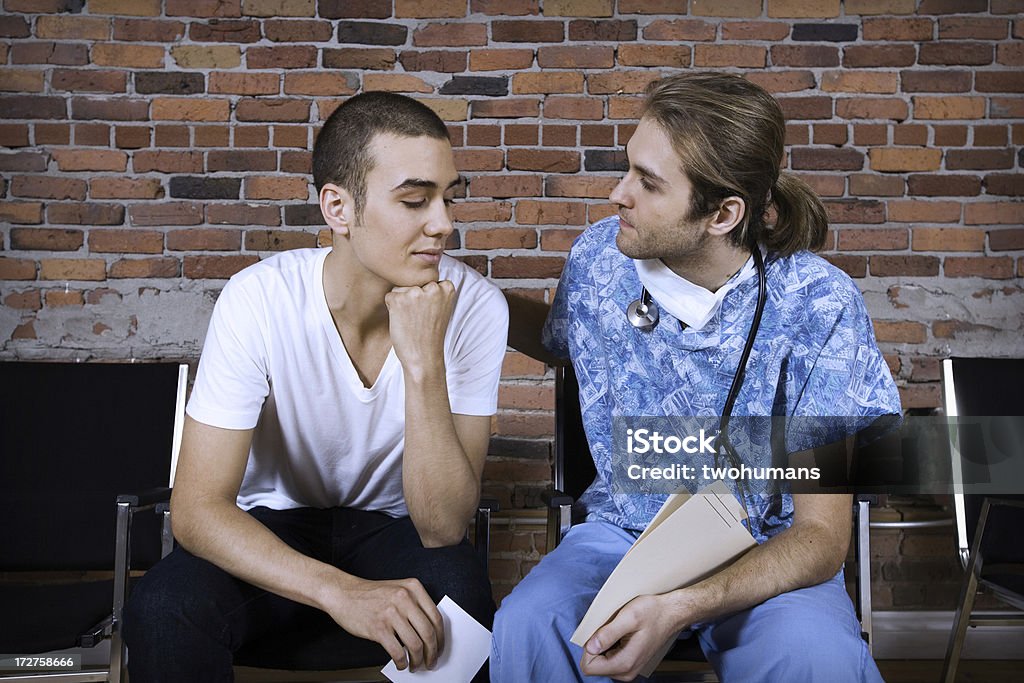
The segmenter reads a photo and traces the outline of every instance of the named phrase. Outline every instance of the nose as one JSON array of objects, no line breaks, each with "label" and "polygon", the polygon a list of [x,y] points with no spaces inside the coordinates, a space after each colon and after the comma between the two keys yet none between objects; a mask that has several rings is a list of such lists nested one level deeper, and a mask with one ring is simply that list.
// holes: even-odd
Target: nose
[{"label": "nose", "polygon": [[629,208],[631,204],[630,196],[626,188],[627,175],[622,178],[613,189],[609,196],[609,201],[616,205]]},{"label": "nose", "polygon": [[434,205],[425,227],[425,231],[428,235],[446,237],[454,231],[454,227],[449,206],[445,204],[443,200],[438,200]]}]

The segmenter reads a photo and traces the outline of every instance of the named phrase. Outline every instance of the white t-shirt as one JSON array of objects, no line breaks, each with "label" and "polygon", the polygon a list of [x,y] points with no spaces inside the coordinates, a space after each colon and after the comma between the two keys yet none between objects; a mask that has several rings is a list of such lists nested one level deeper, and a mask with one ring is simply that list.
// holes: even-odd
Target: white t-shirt
[{"label": "white t-shirt", "polygon": [[[244,269],[229,280],[215,306],[187,412],[194,420],[216,427],[241,430],[255,428],[248,463],[237,501],[244,510],[260,505],[275,509],[343,507],[380,511],[395,517],[408,515],[403,494],[401,468],[404,445],[404,375],[392,348],[372,388],[364,387],[333,323],[323,287],[323,266],[330,248],[289,250]],[[439,265],[440,278],[452,281],[458,295],[445,340],[444,352],[449,399],[453,414],[490,415],[496,412],[498,385],[507,340],[508,310],[500,290],[465,264],[444,255]]]}]

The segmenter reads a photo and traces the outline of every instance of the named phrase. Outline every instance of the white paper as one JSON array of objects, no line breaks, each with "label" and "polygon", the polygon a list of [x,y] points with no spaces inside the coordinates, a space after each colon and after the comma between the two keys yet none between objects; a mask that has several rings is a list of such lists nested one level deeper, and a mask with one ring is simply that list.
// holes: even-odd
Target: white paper
[{"label": "white paper", "polygon": [[411,673],[408,669],[398,670],[393,659],[382,669],[382,673],[391,681],[395,683],[413,682],[460,683],[469,683],[489,656],[491,644],[491,633],[446,595],[437,605],[444,621],[444,648],[433,669],[421,669]]}]

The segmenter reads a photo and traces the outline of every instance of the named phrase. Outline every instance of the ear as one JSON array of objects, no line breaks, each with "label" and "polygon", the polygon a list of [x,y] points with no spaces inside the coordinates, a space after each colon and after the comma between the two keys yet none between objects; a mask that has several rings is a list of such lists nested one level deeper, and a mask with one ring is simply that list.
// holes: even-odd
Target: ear
[{"label": "ear", "polygon": [[355,220],[354,200],[348,191],[332,183],[327,183],[321,189],[319,195],[319,204],[326,223],[336,236],[348,236]]},{"label": "ear", "polygon": [[709,234],[717,236],[723,236],[729,233],[741,223],[744,217],[746,208],[744,200],[737,196],[729,196],[721,202],[717,210],[708,217],[706,229]]}]

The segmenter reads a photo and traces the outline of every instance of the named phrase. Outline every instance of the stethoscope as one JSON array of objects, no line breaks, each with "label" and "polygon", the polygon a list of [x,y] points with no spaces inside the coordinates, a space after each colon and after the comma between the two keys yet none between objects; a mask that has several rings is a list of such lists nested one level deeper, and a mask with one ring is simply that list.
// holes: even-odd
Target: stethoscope
[{"label": "stethoscope", "polygon": [[[738,367],[733,378],[722,413],[718,434],[715,440],[716,459],[715,466],[718,467],[718,458],[723,452],[731,467],[740,469],[741,461],[728,436],[733,407],[741,390],[748,361],[760,324],[767,297],[766,270],[763,258],[759,248],[756,244],[751,250],[758,276],[758,294],[752,323],[747,336]],[[640,296],[627,307],[626,316],[631,326],[639,330],[648,332],[654,329],[660,318],[658,306],[644,286]],[[741,477],[735,481],[745,508],[746,506],[746,488]]]}]

